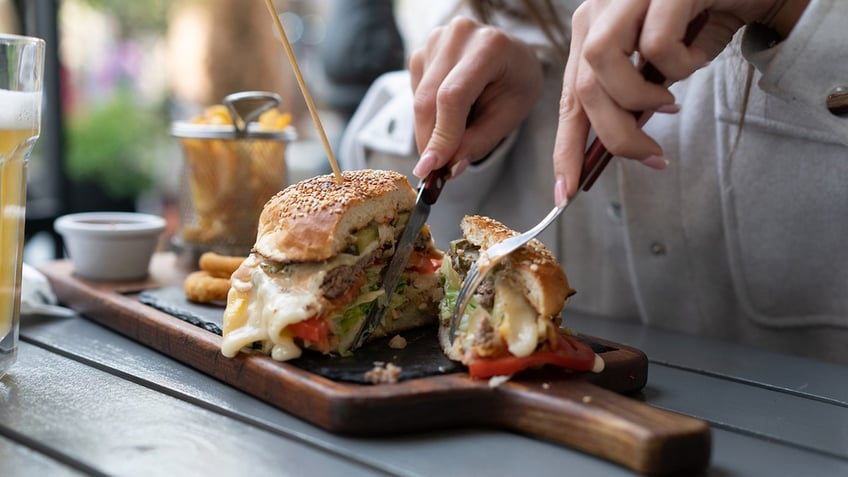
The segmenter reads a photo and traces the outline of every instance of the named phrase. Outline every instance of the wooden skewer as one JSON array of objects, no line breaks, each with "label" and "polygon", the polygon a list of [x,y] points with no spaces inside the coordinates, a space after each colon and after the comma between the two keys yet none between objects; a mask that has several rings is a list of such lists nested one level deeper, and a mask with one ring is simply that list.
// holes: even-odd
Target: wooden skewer
[{"label": "wooden skewer", "polygon": [[343,182],[343,178],[322,124],[311,96],[304,80],[291,46],[289,42],[275,7],[271,0],[266,0],[265,2],[278,31],[282,43],[294,72],[297,81],[308,108],[313,121],[321,139],[337,183]]}]

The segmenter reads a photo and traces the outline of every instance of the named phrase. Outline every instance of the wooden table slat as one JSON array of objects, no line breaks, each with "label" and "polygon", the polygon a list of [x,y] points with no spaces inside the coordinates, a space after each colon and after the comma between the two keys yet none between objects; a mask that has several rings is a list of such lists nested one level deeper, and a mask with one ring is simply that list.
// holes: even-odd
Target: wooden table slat
[{"label": "wooden table slat", "polygon": [[834,458],[794,447],[781,445],[772,441],[720,429],[714,429],[714,458],[708,475],[718,477],[740,476],[738,477],[818,476],[827,477],[848,475],[848,461]]},{"label": "wooden table slat", "polygon": [[581,332],[600,336],[644,350],[652,363],[662,363],[738,381],[753,383],[772,389],[829,402],[848,407],[848,366],[768,351],[747,346],[647,327],[637,324],[594,318],[572,312],[566,319],[568,325]]},{"label": "wooden table slat", "polygon": [[723,427],[736,429],[800,447],[815,450],[848,460],[848,409],[823,402],[790,394],[775,392],[737,382],[730,381],[654,364],[651,369],[653,379],[644,391],[645,398],[655,406],[676,410],[696,416]]},{"label": "wooden table slat", "polygon": [[302,443],[171,397],[23,342],[19,350],[19,361],[3,381],[10,391],[0,411],[0,421],[3,427],[37,440],[45,445],[75,456],[80,462],[111,475],[184,475],[185,471],[200,475],[235,475],[253,472],[259,475],[306,475],[307,471],[319,475],[373,475],[377,470],[324,452]]},{"label": "wooden table slat", "polygon": [[[23,477],[24,476],[79,477],[88,475],[15,441],[0,435],[0,475],[7,476],[14,475]],[[0,427],[0,432],[4,431]]]}]

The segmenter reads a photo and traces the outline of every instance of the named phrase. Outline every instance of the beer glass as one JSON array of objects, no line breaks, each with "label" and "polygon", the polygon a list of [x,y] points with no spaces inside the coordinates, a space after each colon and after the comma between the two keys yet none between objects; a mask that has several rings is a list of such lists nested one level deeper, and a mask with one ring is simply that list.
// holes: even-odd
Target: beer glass
[{"label": "beer glass", "polygon": [[4,376],[16,359],[18,337],[21,288],[22,258],[24,235],[25,207],[28,157],[40,131],[44,53],[45,43],[41,39],[16,35],[0,34],[0,377]]}]

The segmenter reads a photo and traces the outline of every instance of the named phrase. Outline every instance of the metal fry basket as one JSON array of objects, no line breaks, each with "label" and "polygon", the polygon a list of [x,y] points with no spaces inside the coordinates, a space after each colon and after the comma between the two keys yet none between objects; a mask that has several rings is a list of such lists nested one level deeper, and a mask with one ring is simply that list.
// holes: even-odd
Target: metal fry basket
[{"label": "metal fry basket", "polygon": [[287,185],[287,170],[285,156],[287,144],[296,138],[295,129],[290,126],[280,129],[266,128],[257,121],[264,112],[279,106],[281,100],[277,94],[259,91],[248,91],[231,94],[224,98],[223,103],[229,113],[230,124],[215,124],[181,121],[172,123],[171,134],[180,141],[184,158],[182,184],[180,191],[180,227],[174,238],[174,245],[186,265],[196,267],[199,255],[209,250],[223,255],[248,256],[257,235],[258,219],[265,202]]}]

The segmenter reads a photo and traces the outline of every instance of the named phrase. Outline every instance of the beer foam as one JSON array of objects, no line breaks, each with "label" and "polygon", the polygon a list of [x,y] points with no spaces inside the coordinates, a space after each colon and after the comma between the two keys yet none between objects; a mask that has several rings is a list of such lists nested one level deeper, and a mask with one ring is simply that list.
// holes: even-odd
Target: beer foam
[{"label": "beer foam", "polygon": [[29,129],[40,122],[42,92],[24,92],[4,90],[0,90],[0,129]]}]

